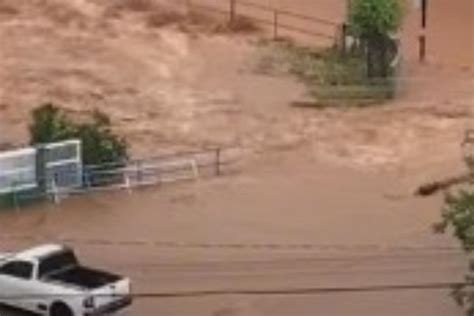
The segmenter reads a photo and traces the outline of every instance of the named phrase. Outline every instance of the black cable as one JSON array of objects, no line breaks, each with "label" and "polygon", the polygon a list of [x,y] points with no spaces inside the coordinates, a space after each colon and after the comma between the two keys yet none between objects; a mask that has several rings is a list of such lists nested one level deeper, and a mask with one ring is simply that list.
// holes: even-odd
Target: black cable
[{"label": "black cable", "polygon": [[[206,290],[167,292],[139,292],[130,294],[135,299],[148,299],[171,298],[206,297],[211,296],[244,295],[254,296],[255,295],[269,296],[278,295],[322,295],[333,294],[356,293],[374,293],[389,292],[431,290],[450,290],[469,285],[468,283],[456,282],[439,282],[437,283],[403,284],[395,285],[380,285],[352,287],[331,287],[297,288],[268,289],[256,290],[235,289],[211,290]],[[63,296],[64,297],[85,296],[83,294],[79,295],[61,294],[54,294],[22,295],[0,295],[0,300],[5,301],[43,298]],[[105,297],[111,296],[109,295],[103,295]],[[101,295],[94,295],[100,297]]]}]

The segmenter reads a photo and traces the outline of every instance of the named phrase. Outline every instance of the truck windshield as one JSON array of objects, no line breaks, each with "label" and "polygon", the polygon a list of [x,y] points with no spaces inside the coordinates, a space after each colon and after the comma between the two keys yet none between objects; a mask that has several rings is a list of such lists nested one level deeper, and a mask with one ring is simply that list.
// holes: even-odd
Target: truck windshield
[{"label": "truck windshield", "polygon": [[38,278],[43,278],[65,270],[70,268],[77,267],[78,263],[77,259],[73,251],[69,250],[62,250],[42,259],[39,264],[38,274]]}]

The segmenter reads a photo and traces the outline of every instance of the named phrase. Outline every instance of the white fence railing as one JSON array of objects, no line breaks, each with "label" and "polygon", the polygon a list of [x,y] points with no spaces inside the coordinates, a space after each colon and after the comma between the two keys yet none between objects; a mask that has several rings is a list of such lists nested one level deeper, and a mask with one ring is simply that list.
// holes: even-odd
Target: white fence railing
[{"label": "white fence railing", "polygon": [[16,150],[0,153],[0,194],[4,194],[12,192],[16,190],[20,191],[33,189],[37,187],[36,154],[36,148],[25,148]]},{"label": "white fence railing", "polygon": [[223,171],[224,167],[228,165],[232,162],[232,158],[226,151],[220,149],[214,149],[165,155],[150,158],[105,164],[94,166],[84,166],[83,173],[83,188],[79,191],[90,190],[103,190],[130,189],[137,187],[155,185],[186,180],[190,180],[209,175],[220,175]]},{"label": "white fence railing", "polygon": [[0,194],[16,193],[38,189],[41,185],[45,186],[47,190],[67,190],[71,188],[80,187],[82,184],[82,172],[81,143],[78,139],[59,142],[5,152],[0,153]]},{"label": "white fence railing", "polygon": [[225,150],[220,148],[176,153],[138,160],[128,160],[96,165],[82,165],[80,157],[80,143],[71,140],[60,145],[55,144],[43,146],[45,173],[37,173],[33,182],[37,188],[40,182],[43,186],[40,190],[26,191],[20,190],[18,186],[12,191],[11,206],[20,207],[24,202],[44,198],[50,199],[57,203],[67,196],[95,192],[123,190],[131,191],[135,188],[158,185],[187,180],[195,180],[202,177],[217,176],[231,170],[227,167],[235,162],[235,153],[230,149]]},{"label": "white fence railing", "polygon": [[59,190],[63,191],[67,191],[71,189],[77,188],[82,186],[82,165],[81,142],[78,140],[70,140],[59,143],[47,144],[41,148],[44,150],[45,160],[44,164],[47,190],[55,192]]}]

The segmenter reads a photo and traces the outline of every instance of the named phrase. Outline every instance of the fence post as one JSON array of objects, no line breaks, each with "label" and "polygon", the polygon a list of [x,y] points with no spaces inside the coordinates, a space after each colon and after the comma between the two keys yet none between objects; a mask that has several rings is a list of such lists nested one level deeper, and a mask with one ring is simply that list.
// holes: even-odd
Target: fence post
[{"label": "fence post", "polygon": [[48,181],[49,181],[48,177],[47,162],[47,149],[44,145],[40,145],[36,147],[36,162],[35,160],[36,168],[36,174],[38,185],[38,189],[40,194],[44,194],[47,195],[48,185]]},{"label": "fence post", "polygon": [[12,199],[13,205],[15,209],[16,212],[19,212],[20,209],[19,202],[17,194],[17,190],[16,188],[17,186],[16,181],[13,181],[12,186]]},{"label": "fence post", "polygon": [[343,57],[347,52],[347,42],[346,44],[348,32],[348,27],[347,23],[343,23],[341,27],[341,50]]},{"label": "fence post", "polygon": [[87,190],[90,190],[92,185],[91,182],[90,170],[89,172],[88,168],[83,168],[83,179],[85,186]]},{"label": "fence post", "polygon": [[221,174],[221,147],[217,148],[215,154],[216,152],[216,159],[215,172],[217,176],[220,176]]},{"label": "fence post", "polygon": [[279,17],[279,13],[277,9],[274,10],[274,15],[273,32],[273,36],[274,40],[277,40],[279,35],[278,33]]},{"label": "fence post", "polygon": [[51,181],[51,190],[53,198],[53,200],[55,204],[60,204],[61,200],[61,199],[58,187],[57,188],[56,173],[55,175],[54,173],[53,178]]},{"label": "fence post", "polygon": [[144,177],[143,176],[143,166],[142,161],[137,161],[136,164],[136,171],[137,181],[138,185],[141,185],[142,182]]},{"label": "fence post", "polygon": [[230,24],[234,24],[236,16],[236,0],[230,0]]},{"label": "fence post", "polygon": [[424,63],[426,59],[426,38],[425,34],[419,36],[419,59],[421,63]]}]

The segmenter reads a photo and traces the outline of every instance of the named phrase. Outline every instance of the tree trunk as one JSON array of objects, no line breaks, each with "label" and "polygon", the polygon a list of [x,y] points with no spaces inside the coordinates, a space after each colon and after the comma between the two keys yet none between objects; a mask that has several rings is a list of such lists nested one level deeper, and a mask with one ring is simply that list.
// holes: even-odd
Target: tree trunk
[{"label": "tree trunk", "polygon": [[367,58],[367,75],[369,79],[371,79],[377,76],[376,71],[376,56],[375,58],[376,52],[376,41],[374,37],[370,37],[367,41],[367,52],[366,50]]},{"label": "tree trunk", "polygon": [[382,35],[376,35],[370,36],[367,40],[367,75],[369,79],[376,78],[386,78],[389,74],[388,48],[388,44],[389,40],[386,36]]}]

